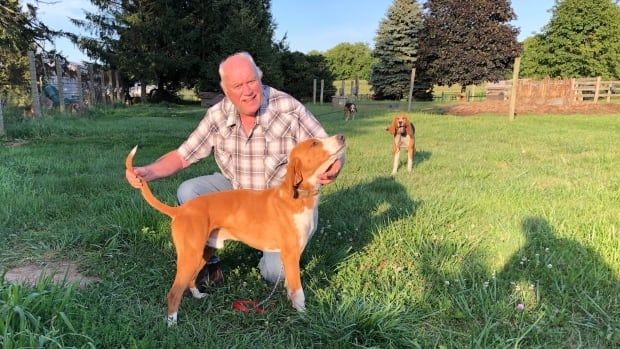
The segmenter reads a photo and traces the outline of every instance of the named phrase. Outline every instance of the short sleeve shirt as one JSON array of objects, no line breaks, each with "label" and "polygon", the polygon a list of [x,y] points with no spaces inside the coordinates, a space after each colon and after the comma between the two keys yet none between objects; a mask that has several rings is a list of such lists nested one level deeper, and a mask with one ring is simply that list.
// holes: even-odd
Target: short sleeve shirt
[{"label": "short sleeve shirt", "polygon": [[191,164],[208,156],[213,152],[216,161],[222,173],[231,183],[234,189],[250,189],[261,190],[280,184],[284,178],[289,154],[297,143],[308,138],[326,138],[327,134],[316,118],[298,101],[290,95],[267,86],[263,86],[263,99],[257,115],[257,122],[249,134],[243,130],[238,112],[233,104],[226,97],[208,110],[198,126],[178,149],[182,157]]}]

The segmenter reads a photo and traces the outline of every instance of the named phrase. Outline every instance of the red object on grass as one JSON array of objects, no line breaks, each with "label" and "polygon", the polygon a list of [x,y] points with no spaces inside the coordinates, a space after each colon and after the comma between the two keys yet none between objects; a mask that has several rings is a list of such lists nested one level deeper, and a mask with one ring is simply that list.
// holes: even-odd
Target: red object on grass
[{"label": "red object on grass", "polygon": [[248,300],[237,300],[233,301],[232,306],[235,311],[246,313],[250,312],[263,313],[265,312],[265,309],[260,306],[256,301]]}]

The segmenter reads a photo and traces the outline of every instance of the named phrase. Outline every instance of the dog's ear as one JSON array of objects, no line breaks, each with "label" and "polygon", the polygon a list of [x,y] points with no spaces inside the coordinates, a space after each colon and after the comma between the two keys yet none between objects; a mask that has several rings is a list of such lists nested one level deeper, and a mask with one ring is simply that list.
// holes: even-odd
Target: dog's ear
[{"label": "dog's ear", "polygon": [[409,135],[409,136],[414,137],[415,133],[415,128],[413,124],[414,123],[408,122],[407,131]]},{"label": "dog's ear", "polygon": [[394,135],[396,132],[397,125],[396,124],[396,119],[395,117],[392,121],[392,122],[386,129],[390,134]]},{"label": "dog's ear", "polygon": [[301,160],[296,157],[290,159],[287,169],[286,179],[285,179],[287,186],[289,186],[293,193],[293,196],[295,196],[297,192],[296,190],[299,186],[303,180],[303,176],[301,170]]}]

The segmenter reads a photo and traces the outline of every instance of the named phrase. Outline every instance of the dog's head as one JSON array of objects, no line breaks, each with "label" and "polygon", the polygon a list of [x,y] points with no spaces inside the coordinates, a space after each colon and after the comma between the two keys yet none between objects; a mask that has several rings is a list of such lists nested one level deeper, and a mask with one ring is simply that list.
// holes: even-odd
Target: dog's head
[{"label": "dog's head", "polygon": [[290,188],[295,196],[298,190],[315,191],[319,185],[319,176],[329,170],[334,163],[343,156],[346,148],[345,135],[340,134],[323,139],[311,138],[303,141],[297,144],[293,149],[289,157],[287,172],[284,184]]},{"label": "dog's head", "polygon": [[386,130],[393,135],[401,134],[402,135],[408,134],[413,137],[415,131],[413,125],[410,121],[407,116],[403,114],[398,114],[400,115],[395,116],[390,125]]},{"label": "dog's head", "polygon": [[357,111],[357,107],[355,103],[353,103],[349,102],[345,104],[345,109],[351,113],[356,113]]}]

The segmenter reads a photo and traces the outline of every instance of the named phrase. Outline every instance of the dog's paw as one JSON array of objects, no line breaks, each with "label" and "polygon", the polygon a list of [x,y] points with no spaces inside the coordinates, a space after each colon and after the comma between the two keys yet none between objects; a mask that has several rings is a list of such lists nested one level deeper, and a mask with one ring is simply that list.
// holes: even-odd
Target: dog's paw
[{"label": "dog's paw", "polygon": [[169,314],[166,318],[166,322],[168,327],[169,327],[173,326],[177,324],[177,314],[176,312],[172,314]]},{"label": "dog's paw", "polygon": [[299,289],[301,290],[289,294],[289,297],[292,302],[292,306],[298,311],[301,312],[305,312],[306,308],[305,307],[305,296],[303,290]]},{"label": "dog's paw", "polygon": [[201,299],[207,296],[207,294],[205,293],[200,292],[197,288],[190,288],[190,291],[193,297],[197,299]]}]

